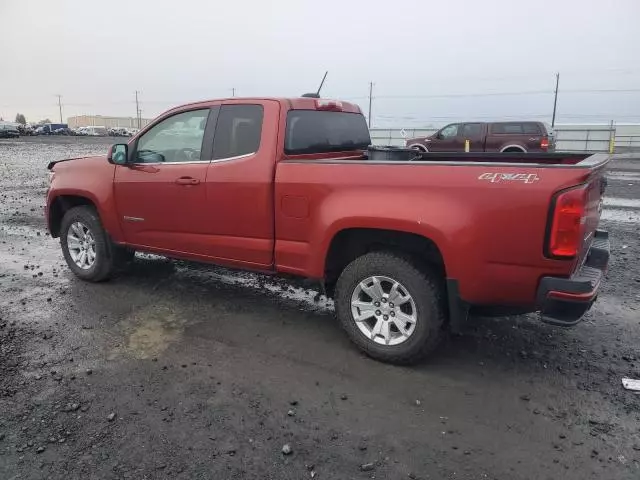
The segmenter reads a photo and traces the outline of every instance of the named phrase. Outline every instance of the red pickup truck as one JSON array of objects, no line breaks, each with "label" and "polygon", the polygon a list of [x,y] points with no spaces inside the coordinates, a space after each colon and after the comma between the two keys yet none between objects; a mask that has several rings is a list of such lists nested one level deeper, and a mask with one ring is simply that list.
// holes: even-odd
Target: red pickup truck
[{"label": "red pickup truck", "polygon": [[140,251],[268,273],[288,274],[317,280],[334,300],[338,318],[351,339],[370,356],[387,362],[411,363],[433,350],[444,327],[459,329],[474,307],[499,313],[541,311],[544,322],[573,326],[594,302],[610,256],[607,233],[597,229],[605,183],[604,171],[608,155],[544,154],[418,153],[408,160],[378,160],[368,153],[369,131],[358,105],[315,98],[237,98],[188,104],[164,113],[127,143],[114,145],[107,155],[51,162],[46,214],[50,233],[59,239],[70,270],[87,281],[103,281]]}]

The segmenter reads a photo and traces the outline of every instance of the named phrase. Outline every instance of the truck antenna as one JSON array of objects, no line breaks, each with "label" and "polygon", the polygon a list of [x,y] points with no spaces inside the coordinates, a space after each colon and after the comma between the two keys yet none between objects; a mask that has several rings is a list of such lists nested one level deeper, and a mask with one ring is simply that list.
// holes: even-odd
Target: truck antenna
[{"label": "truck antenna", "polygon": [[325,73],[316,94],[318,97],[319,99],[320,95],[320,92],[323,86],[327,76],[328,72],[329,71],[325,71]]},{"label": "truck antenna", "polygon": [[302,95],[302,97],[313,98],[320,98],[320,92],[323,86],[328,73],[326,70],[320,85],[316,93],[306,93]]}]

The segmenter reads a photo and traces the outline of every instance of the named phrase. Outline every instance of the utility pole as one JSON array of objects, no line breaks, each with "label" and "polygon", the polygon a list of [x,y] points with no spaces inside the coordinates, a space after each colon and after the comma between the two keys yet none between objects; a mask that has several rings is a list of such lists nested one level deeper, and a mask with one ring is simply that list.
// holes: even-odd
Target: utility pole
[{"label": "utility pole", "polygon": [[63,122],[64,124],[62,114],[62,110],[61,97],[63,97],[59,94],[57,94],[58,100],[59,109],[60,121],[61,125]]},{"label": "utility pole", "polygon": [[372,127],[371,121],[372,105],[373,82],[370,82],[369,89],[369,100],[368,119],[368,124],[370,130]]},{"label": "utility pole", "polygon": [[559,73],[556,73],[556,83],[554,97],[554,102],[552,118],[552,122],[551,126],[554,127],[555,123],[556,114],[557,100],[558,95],[559,79]]},{"label": "utility pole", "polygon": [[136,90],[135,92],[136,110],[137,128],[140,129],[141,127],[141,119],[139,105],[138,95],[140,92]]},{"label": "utility pole", "polygon": [[235,87],[233,88],[232,89],[232,97],[235,97],[235,89],[236,91]]}]

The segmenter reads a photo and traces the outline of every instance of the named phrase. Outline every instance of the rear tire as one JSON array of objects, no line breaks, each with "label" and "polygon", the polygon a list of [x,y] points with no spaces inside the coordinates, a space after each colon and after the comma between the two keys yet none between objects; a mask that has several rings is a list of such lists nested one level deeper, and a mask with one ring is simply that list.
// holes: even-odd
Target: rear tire
[{"label": "rear tire", "polygon": [[84,280],[94,282],[106,281],[111,276],[117,263],[114,249],[108,236],[102,225],[96,210],[90,206],[78,206],[67,211],[62,219],[60,233],[60,241],[64,257],[69,267],[75,275]]},{"label": "rear tire", "polygon": [[[374,359],[393,364],[410,364],[418,362],[434,350],[439,343],[445,319],[444,289],[441,277],[428,268],[419,269],[411,261],[391,253],[383,252],[373,252],[357,258],[344,269],[336,285],[335,306],[338,319],[350,338],[361,350]],[[381,300],[376,302],[376,284],[380,286]],[[408,318],[414,318],[413,324]],[[396,304],[391,303],[395,297]],[[370,318],[362,319],[370,314]]]}]

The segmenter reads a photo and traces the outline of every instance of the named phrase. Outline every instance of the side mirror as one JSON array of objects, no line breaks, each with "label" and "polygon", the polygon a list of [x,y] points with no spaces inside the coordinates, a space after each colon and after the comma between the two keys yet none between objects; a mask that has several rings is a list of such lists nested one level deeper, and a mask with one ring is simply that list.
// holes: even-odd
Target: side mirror
[{"label": "side mirror", "polygon": [[109,162],[118,165],[123,165],[127,163],[128,155],[128,144],[114,144],[110,149],[107,157]]},{"label": "side mirror", "polygon": [[440,140],[444,138],[441,132],[440,131],[438,132],[434,135],[435,138]]}]

